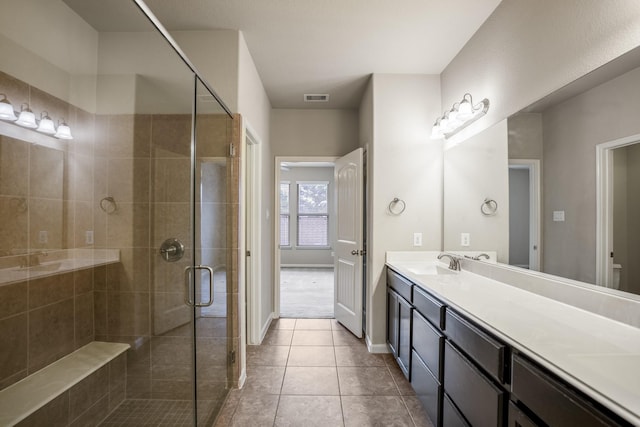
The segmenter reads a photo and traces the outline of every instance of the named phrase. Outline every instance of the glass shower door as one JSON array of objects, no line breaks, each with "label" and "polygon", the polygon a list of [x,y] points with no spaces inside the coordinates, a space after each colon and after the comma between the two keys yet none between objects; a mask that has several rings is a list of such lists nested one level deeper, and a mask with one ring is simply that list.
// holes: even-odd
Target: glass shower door
[{"label": "glass shower door", "polygon": [[196,302],[193,309],[195,393],[197,416],[197,425],[211,425],[225,398],[230,385],[229,378],[230,366],[234,356],[231,352],[228,321],[231,317],[230,293],[227,288],[231,283],[232,242],[233,232],[229,219],[233,217],[234,207],[230,199],[233,193],[230,186],[233,170],[231,166],[230,145],[231,117],[227,114],[204,84],[196,78],[194,131],[193,184],[194,257],[193,294]]}]

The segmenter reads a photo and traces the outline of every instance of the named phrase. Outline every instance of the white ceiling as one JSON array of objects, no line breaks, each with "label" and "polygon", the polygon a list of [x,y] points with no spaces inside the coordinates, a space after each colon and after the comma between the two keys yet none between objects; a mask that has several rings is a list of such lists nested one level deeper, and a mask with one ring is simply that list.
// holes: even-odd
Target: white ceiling
[{"label": "white ceiling", "polygon": [[[210,0],[146,0],[147,4],[168,30],[190,30],[233,29],[242,31],[273,108],[357,108],[368,77],[371,73],[403,73],[440,74],[475,32],[499,4],[499,0]],[[115,2],[79,0],[64,0],[99,31],[134,31],[139,28],[139,21],[114,13],[105,13],[104,6]],[[303,104],[303,93],[330,93],[330,101],[326,104]]]}]

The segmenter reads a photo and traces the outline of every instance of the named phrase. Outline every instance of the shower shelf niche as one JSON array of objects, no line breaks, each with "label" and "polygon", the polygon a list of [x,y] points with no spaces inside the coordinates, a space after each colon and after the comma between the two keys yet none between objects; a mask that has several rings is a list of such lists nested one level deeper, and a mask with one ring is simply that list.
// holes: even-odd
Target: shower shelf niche
[{"label": "shower shelf niche", "polygon": [[24,281],[28,279],[38,278],[96,267],[104,265],[116,263],[120,261],[120,254],[118,249],[70,249],[66,250],[60,250],[42,251],[40,257],[41,263],[27,267],[21,265],[28,256],[37,256],[34,254],[25,254],[3,257],[0,261],[0,286],[6,284]]}]

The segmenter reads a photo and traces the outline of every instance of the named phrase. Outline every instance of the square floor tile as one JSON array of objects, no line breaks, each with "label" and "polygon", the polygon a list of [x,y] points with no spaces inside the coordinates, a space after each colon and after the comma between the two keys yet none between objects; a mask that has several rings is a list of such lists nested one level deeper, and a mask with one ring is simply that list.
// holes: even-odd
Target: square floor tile
[{"label": "square floor tile", "polygon": [[328,330],[327,331],[317,330],[295,330],[293,335],[292,344],[294,346],[304,345],[317,346],[333,346],[333,342],[332,331]]},{"label": "square floor tile", "polygon": [[287,367],[281,395],[339,395],[337,372],[335,367]]},{"label": "square floor tile", "polygon": [[247,378],[243,389],[243,393],[279,394],[281,390],[285,371],[285,366],[256,366],[247,368]]},{"label": "square floor tile", "polygon": [[247,366],[286,366],[290,346],[247,346]]},{"label": "square floor tile", "polygon": [[278,395],[249,394],[247,395],[243,394],[241,397],[232,419],[232,426],[272,426],[274,422],[279,399]]},{"label": "square floor tile", "polygon": [[343,427],[342,407],[339,396],[298,396],[284,395],[281,396],[276,415],[275,426],[282,427],[304,426],[317,427]]},{"label": "square floor tile", "polygon": [[385,362],[381,354],[369,353],[365,346],[337,346],[335,349],[337,366],[386,366]]},{"label": "square floor tile", "polygon": [[386,366],[381,367],[338,367],[338,374],[340,390],[340,395],[372,396],[373,395],[398,395],[398,389]]},{"label": "square floor tile", "polygon": [[415,392],[412,387],[410,381],[407,379],[396,361],[394,359],[394,363],[387,365],[391,375],[394,380],[399,391],[400,395],[414,396]]},{"label": "square floor tile", "polygon": [[345,427],[380,426],[409,427],[415,426],[401,397],[397,396],[341,396]]},{"label": "square floor tile", "polygon": [[296,330],[332,330],[331,323],[331,319],[297,319],[295,327]]},{"label": "square floor tile", "polygon": [[280,329],[270,329],[267,333],[261,345],[291,345],[292,338],[294,330]]},{"label": "square floor tile", "polygon": [[330,346],[292,346],[290,350],[287,366],[310,367],[332,366],[336,366],[334,348]]},{"label": "square floor tile", "polygon": [[270,329],[295,329],[296,319],[282,318],[278,318],[280,319],[274,319],[270,325]]},{"label": "square floor tile", "polygon": [[348,331],[333,330],[332,333],[335,346],[357,346],[355,345],[365,346],[364,339],[358,338],[350,332]]},{"label": "square floor tile", "polygon": [[435,423],[430,419],[418,397],[414,396],[403,396],[403,399],[409,411],[409,413],[417,427],[435,427]]}]

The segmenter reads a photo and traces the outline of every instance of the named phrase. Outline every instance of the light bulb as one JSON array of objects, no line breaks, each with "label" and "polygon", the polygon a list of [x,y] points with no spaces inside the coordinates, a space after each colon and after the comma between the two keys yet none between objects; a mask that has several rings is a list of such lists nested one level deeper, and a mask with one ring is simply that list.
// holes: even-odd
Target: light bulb
[{"label": "light bulb", "polygon": [[35,115],[29,108],[27,104],[23,104],[20,114],[16,122],[16,124],[24,127],[33,129],[38,127],[36,120]]},{"label": "light bulb", "polygon": [[0,102],[0,119],[5,120],[16,121],[17,119],[12,105],[5,95],[1,94],[3,98]]},{"label": "light bulb", "polygon": [[69,126],[63,121],[58,127],[56,132],[54,136],[59,139],[72,140],[73,136],[71,135],[71,131]]},{"label": "light bulb", "polygon": [[473,115],[473,108],[471,104],[471,102],[466,99],[463,99],[460,104],[459,108],[458,109],[458,118],[463,121],[468,119],[472,117]]},{"label": "light bulb", "polygon": [[47,112],[43,111],[41,114],[41,118],[40,123],[37,129],[37,131],[47,134],[52,135],[56,133],[55,125],[54,124],[53,120],[49,117]]}]

